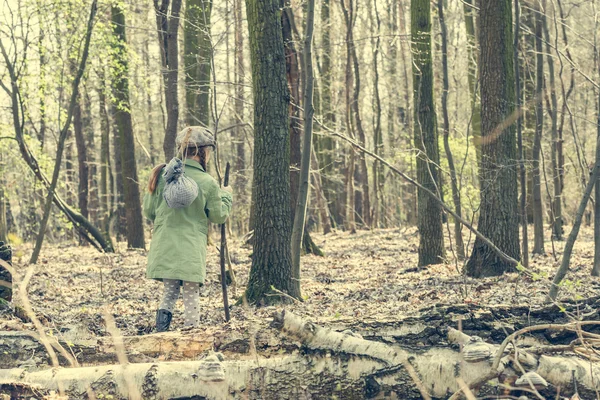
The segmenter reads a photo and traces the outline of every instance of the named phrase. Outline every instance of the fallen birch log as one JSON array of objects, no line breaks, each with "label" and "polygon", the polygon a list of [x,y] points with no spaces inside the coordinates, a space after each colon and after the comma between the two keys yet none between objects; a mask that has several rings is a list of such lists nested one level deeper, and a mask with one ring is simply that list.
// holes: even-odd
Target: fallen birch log
[{"label": "fallen birch log", "polygon": [[[123,342],[130,362],[175,361],[195,359],[213,350],[219,351],[227,354],[246,354],[249,350],[249,338],[236,331],[217,329],[207,329],[200,332],[169,332],[152,334],[140,336],[123,336]],[[25,366],[30,367],[37,367],[51,365],[45,349],[37,333],[33,331],[0,331],[0,369],[17,368]],[[116,363],[117,359],[112,337],[73,337],[73,335],[66,334],[60,337],[50,337],[50,343],[58,352],[59,363],[65,367],[69,364],[68,360],[60,354],[60,347],[64,348],[77,359],[79,363],[86,365]],[[257,339],[261,347],[268,347],[268,343],[273,341],[259,334]]]},{"label": "fallen birch log", "polygon": [[[137,392],[144,398],[191,398],[199,396],[209,399],[230,399],[329,398],[333,395],[345,399],[361,399],[387,395],[408,400],[425,398],[446,399],[459,390],[462,381],[468,385],[480,380],[489,374],[499,345],[479,343],[487,356],[476,362],[467,362],[460,349],[474,338],[449,327],[438,345],[404,347],[364,339],[359,335],[350,331],[340,332],[318,326],[288,312],[275,315],[273,326],[281,330],[280,345],[272,343],[281,349],[287,349],[288,354],[280,355],[274,351],[267,351],[239,360],[226,360],[217,365],[215,361],[202,361],[160,362],[29,371],[25,368],[0,369],[0,394],[26,396],[27,389],[41,392],[58,391],[61,386],[71,398],[78,398],[91,390],[97,395],[110,395],[114,398],[134,398]],[[562,395],[572,395],[571,370],[575,376],[581,398],[595,398],[595,391],[600,389],[600,366],[585,359],[572,355],[573,346],[548,346],[544,348],[536,346],[518,349],[519,363],[525,370],[535,372],[550,384],[539,392],[544,396],[554,398],[559,387]],[[509,385],[524,372],[514,363],[514,351],[509,347],[501,356],[500,373],[496,378],[483,382],[476,390],[479,396],[501,394],[505,390],[497,386],[502,383]],[[194,335],[171,333],[167,339],[158,335],[130,338],[128,344],[133,347],[158,354],[152,343],[163,346],[163,350],[173,350],[175,339]],[[204,349],[208,339],[199,339],[198,349]],[[273,358],[264,358],[265,353]],[[512,390],[511,395],[520,393]]]}]

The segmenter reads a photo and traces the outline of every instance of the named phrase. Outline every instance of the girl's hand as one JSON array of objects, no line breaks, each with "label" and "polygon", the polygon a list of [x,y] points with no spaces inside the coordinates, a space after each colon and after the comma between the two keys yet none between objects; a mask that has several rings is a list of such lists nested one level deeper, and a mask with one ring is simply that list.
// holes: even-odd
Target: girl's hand
[{"label": "girl's hand", "polygon": [[222,189],[222,190],[230,194],[233,194],[233,190],[231,186],[225,186],[220,188]]}]

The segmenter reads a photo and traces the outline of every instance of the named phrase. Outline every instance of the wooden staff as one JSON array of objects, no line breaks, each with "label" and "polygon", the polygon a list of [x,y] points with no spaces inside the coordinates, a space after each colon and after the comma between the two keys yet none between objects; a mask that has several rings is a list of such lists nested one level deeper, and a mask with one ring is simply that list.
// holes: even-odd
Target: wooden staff
[{"label": "wooden staff", "polygon": [[[229,322],[230,320],[230,315],[228,299],[226,279],[225,261],[226,253],[227,240],[226,239],[226,227],[225,223],[221,225],[221,234],[220,257],[221,285],[222,285],[223,298],[225,313],[226,321]],[[228,161],[226,168],[223,184],[224,187],[227,187],[229,183],[230,164]]]}]

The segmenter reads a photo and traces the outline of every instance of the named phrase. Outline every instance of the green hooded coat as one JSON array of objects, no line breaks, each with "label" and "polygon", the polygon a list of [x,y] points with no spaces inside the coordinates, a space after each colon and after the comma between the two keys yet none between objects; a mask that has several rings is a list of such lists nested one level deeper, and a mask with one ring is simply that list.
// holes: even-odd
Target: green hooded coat
[{"label": "green hooded coat", "polygon": [[147,277],[155,280],[172,279],[203,283],[206,275],[206,262],[208,223],[223,224],[227,218],[232,208],[232,198],[229,193],[221,189],[215,179],[206,172],[198,162],[190,159],[185,159],[185,175],[197,183],[199,190],[198,196],[190,206],[185,208],[169,208],[163,198],[163,193],[165,182],[161,171],[155,192],[145,194],[143,204],[144,215],[154,222],[154,231],[148,255]]}]

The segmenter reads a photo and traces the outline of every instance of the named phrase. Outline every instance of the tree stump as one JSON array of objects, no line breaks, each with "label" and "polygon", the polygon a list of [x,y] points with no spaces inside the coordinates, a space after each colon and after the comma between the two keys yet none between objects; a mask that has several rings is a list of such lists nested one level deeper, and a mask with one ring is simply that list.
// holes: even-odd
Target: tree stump
[{"label": "tree stump", "polygon": [[[1,265],[0,266],[0,299],[10,302],[12,299],[12,276],[8,270]],[[6,262],[11,265],[12,255],[12,250],[9,245],[4,243],[5,242],[0,241],[0,259]]]}]

